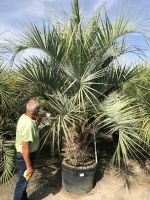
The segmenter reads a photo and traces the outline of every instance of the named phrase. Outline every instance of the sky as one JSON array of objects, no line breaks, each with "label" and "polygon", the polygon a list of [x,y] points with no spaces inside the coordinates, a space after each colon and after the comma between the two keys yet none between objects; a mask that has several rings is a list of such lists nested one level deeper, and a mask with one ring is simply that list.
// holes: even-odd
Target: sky
[{"label": "sky", "polygon": [[[27,22],[33,22],[39,24],[43,22],[43,20],[52,19],[58,16],[62,17],[65,16],[70,16],[71,12],[71,4],[72,0],[0,0],[0,32],[7,37],[12,38],[19,32],[19,30],[26,26]],[[144,22],[142,24],[142,28],[150,38],[150,0],[79,0],[79,4],[81,9],[81,12],[85,19],[92,15],[94,11],[101,6],[105,4],[107,11],[108,9],[109,14],[112,19],[116,16],[118,8],[121,8],[122,5],[125,5],[127,13],[130,10],[130,14],[135,17],[143,18]],[[129,38],[129,42],[132,44],[136,43],[140,47],[147,50],[144,51],[147,57],[146,61],[150,62],[150,51],[148,50],[148,46],[143,39],[141,39],[137,34]],[[133,55],[129,54],[119,59],[123,62],[129,61],[134,63],[139,59]]]}]

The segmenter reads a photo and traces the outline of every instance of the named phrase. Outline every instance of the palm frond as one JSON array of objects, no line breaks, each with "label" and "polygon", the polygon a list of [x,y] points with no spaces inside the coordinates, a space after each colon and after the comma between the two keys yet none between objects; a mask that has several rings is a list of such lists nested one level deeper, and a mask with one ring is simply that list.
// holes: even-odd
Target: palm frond
[{"label": "palm frond", "polygon": [[109,94],[114,91],[121,89],[124,83],[126,82],[138,73],[138,67],[136,66],[129,66],[125,65],[123,66],[114,64],[110,66],[110,68],[106,71],[106,75],[103,78],[103,85],[106,86],[102,88],[103,90],[102,89],[104,96],[110,95]]},{"label": "palm frond", "polygon": [[150,145],[150,119],[149,115],[144,115],[143,120],[142,126],[141,129],[141,136],[143,137],[144,141],[146,141],[148,149],[149,149]]},{"label": "palm frond", "polygon": [[81,19],[80,20],[80,15],[79,4],[78,0],[73,0],[72,7],[73,19],[75,24],[78,25],[79,24]]},{"label": "palm frond", "polygon": [[128,98],[123,95],[123,96],[116,93],[113,93],[104,100],[100,106],[100,113],[101,113],[96,120],[99,124],[99,125],[107,128],[107,133],[105,134],[118,134],[119,139],[117,147],[113,157],[112,161],[118,163],[120,167],[120,164],[122,159],[126,166],[128,164],[128,160],[130,157],[134,157],[138,158],[139,154],[143,156],[144,148],[142,147],[142,143],[146,144],[145,143],[145,140],[140,136],[139,129],[138,127],[142,120],[140,116],[139,106],[138,105],[134,105],[134,99]]},{"label": "palm frond", "polygon": [[17,106],[15,106],[17,99],[18,95],[16,89],[15,91],[16,83],[16,78],[17,78],[13,72],[8,70],[3,66],[1,64],[0,69],[0,112],[1,116],[7,116],[11,111],[12,113],[13,108]]},{"label": "palm frond", "polygon": [[13,141],[3,141],[5,142],[1,144],[0,148],[2,152],[2,156],[0,166],[0,184],[5,183],[13,177],[15,166],[15,142]]},{"label": "palm frond", "polygon": [[30,48],[34,48],[39,50],[43,52],[46,55],[52,57],[50,58],[56,61],[59,63],[63,55],[63,53],[65,46],[65,40],[61,37],[61,33],[53,26],[52,28],[49,24],[44,24],[43,22],[43,26],[42,30],[37,26],[36,25],[31,23],[25,30],[22,37],[13,48],[14,56],[23,51]]},{"label": "palm frond", "polygon": [[[51,96],[49,97],[49,101],[47,101],[48,104],[50,109],[53,113],[53,116],[55,117],[50,118],[51,130],[52,138],[57,138],[58,144],[59,146],[59,140],[60,136],[64,135],[68,142],[71,136],[69,131],[69,127],[71,127],[80,122],[84,120],[82,111],[79,109],[79,105],[75,103],[76,102],[71,99],[69,99],[66,95],[58,93]],[[53,140],[53,144],[54,146],[54,142]]]},{"label": "palm frond", "polygon": [[37,96],[43,96],[47,97],[47,94],[52,94],[53,91],[59,89],[60,91],[62,90],[66,80],[65,80],[61,71],[59,68],[59,66],[57,65],[51,60],[47,58],[48,59],[42,59],[42,60],[36,57],[32,57],[34,58],[31,58],[23,64],[19,70],[20,72],[20,82],[24,84],[29,84],[31,88],[30,90],[32,93],[33,94]]}]

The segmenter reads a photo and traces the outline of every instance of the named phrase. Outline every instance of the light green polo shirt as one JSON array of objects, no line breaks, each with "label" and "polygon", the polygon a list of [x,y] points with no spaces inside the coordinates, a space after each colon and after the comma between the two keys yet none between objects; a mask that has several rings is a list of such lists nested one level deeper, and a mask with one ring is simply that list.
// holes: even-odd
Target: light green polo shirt
[{"label": "light green polo shirt", "polygon": [[17,124],[16,133],[16,144],[15,144],[17,152],[23,153],[22,152],[22,142],[30,142],[30,152],[33,152],[38,150],[39,146],[39,133],[38,128],[36,124],[35,120],[33,120],[29,117],[27,115],[23,114],[19,119]]}]

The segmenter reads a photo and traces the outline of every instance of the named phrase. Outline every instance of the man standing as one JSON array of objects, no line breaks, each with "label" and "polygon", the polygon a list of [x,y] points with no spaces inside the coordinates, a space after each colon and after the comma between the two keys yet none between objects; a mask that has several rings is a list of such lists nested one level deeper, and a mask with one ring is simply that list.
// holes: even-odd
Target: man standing
[{"label": "man standing", "polygon": [[16,148],[17,152],[16,157],[16,167],[18,168],[19,172],[19,177],[16,186],[14,194],[14,200],[28,200],[26,191],[28,183],[28,180],[24,177],[24,173],[26,170],[26,176],[31,176],[33,172],[33,163],[35,156],[37,149],[38,151],[39,145],[39,135],[38,126],[42,119],[41,117],[38,117],[39,107],[39,103],[35,100],[31,100],[27,103],[26,108],[26,113],[22,115],[19,119],[17,124],[16,135]]}]

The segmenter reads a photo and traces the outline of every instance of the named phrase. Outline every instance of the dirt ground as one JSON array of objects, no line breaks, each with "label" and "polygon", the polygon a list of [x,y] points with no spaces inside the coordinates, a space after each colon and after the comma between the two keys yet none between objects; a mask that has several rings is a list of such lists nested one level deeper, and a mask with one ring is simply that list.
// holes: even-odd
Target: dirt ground
[{"label": "dirt ground", "polygon": [[[66,192],[62,189],[61,178],[61,167],[59,159],[52,159],[48,157],[49,153],[49,147],[43,148],[41,152],[38,155],[34,168],[35,168],[34,173],[30,180],[27,192],[30,200],[150,200],[150,160],[143,161],[143,163],[139,163],[138,161],[129,160],[130,170],[127,177],[123,170],[120,172],[116,169],[109,166],[110,160],[114,151],[114,148],[111,140],[105,139],[97,147],[99,157],[97,171],[95,177],[95,183],[93,189],[88,193],[84,195],[76,195],[70,194]],[[17,174],[13,177],[12,182],[9,186],[0,186],[0,200],[12,200],[15,186],[17,179]]]},{"label": "dirt ground", "polygon": [[[96,176],[97,179],[94,187],[91,192],[87,194],[79,196],[67,193],[62,189],[61,182],[61,173],[60,166],[57,160],[49,160],[45,161],[39,160],[36,164],[36,168],[32,177],[29,184],[28,190],[29,198],[32,200],[150,200],[150,176],[147,172],[147,170],[144,170],[143,166],[136,161],[130,161],[131,171],[133,171],[129,173],[129,179],[127,179],[124,173],[119,173],[117,169],[107,167],[107,161],[108,160],[104,159],[99,160],[99,164]],[[13,184],[6,187],[0,187],[0,200],[12,200],[12,198],[16,181],[16,176],[13,179]],[[146,169],[150,169],[150,161],[146,161]],[[41,163],[43,167],[40,167]]]}]

